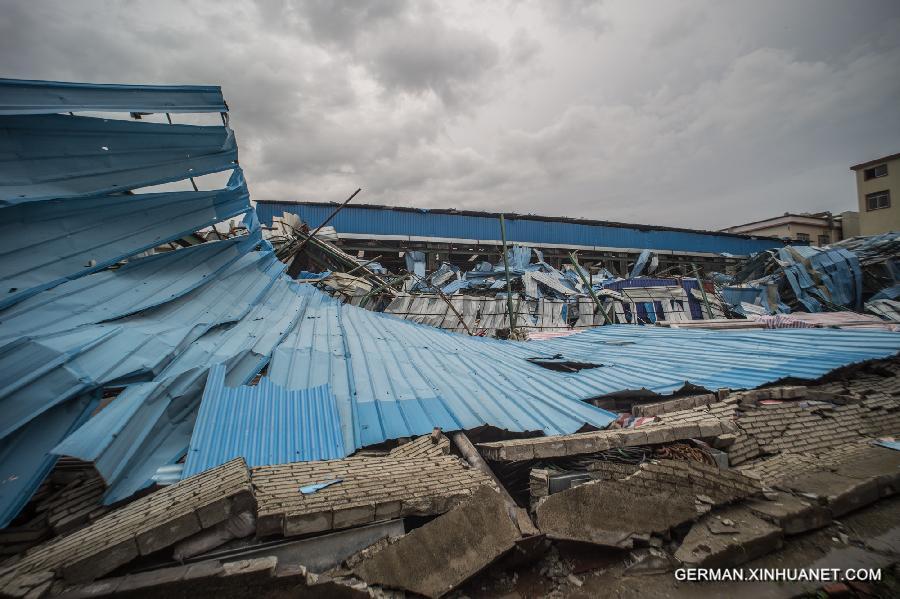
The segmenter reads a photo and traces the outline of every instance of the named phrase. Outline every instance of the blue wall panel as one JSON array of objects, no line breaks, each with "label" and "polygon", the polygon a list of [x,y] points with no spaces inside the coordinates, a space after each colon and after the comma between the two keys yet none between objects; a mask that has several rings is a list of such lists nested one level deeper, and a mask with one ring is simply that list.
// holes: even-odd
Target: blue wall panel
[{"label": "blue wall panel", "polygon": [[[737,255],[744,255],[785,245],[780,240],[767,238],[754,239],[747,237],[696,232],[607,225],[549,221],[510,217],[507,221],[507,236],[510,241],[534,243],[581,245],[611,247],[717,253],[725,252]],[[462,214],[449,214],[426,211],[391,210],[384,208],[347,206],[330,223],[341,233],[384,235],[402,235],[485,240],[500,240],[499,221],[494,215],[478,216]],[[272,218],[286,211],[295,213],[312,227],[316,226],[326,219],[334,209],[334,205],[257,202],[257,212],[262,222],[271,224]]]}]

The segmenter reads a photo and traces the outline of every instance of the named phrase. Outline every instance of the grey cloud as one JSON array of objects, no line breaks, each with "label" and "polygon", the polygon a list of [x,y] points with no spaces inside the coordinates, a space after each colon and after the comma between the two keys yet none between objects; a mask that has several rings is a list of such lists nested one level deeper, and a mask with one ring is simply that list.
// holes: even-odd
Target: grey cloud
[{"label": "grey cloud", "polygon": [[214,1],[139,3],[30,1],[0,0],[0,71],[4,76],[80,81],[222,84],[254,199],[337,200],[362,185],[365,202],[507,210],[714,228],[789,210],[851,209],[855,201],[849,164],[898,150],[900,90],[900,4],[872,1],[864,12],[842,2],[773,2],[723,3],[689,0],[683,5],[646,7],[629,2],[517,3],[509,6],[462,2],[258,2]]}]

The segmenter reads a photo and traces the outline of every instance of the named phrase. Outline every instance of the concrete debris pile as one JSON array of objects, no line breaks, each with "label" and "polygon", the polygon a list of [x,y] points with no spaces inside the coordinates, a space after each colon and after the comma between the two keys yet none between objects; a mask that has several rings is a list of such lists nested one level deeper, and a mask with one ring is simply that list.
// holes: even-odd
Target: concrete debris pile
[{"label": "concrete debris pile", "polygon": [[[887,448],[900,430],[899,335],[881,328],[764,330],[691,330],[693,325],[734,327],[711,282],[688,277],[664,278],[652,252],[641,252],[626,279],[572,262],[557,269],[532,249],[513,245],[499,261],[484,261],[465,272],[447,261],[428,272],[414,250],[405,255],[408,271],[392,275],[374,259],[343,252],[325,221],[313,230],[288,212],[263,228],[250,201],[220,88],[205,86],[127,86],[0,80],[0,151],[11,157],[0,170],[0,210],[5,216],[0,278],[7,284],[0,313],[0,597],[203,596],[442,596],[478,583],[486,569],[511,569],[508,584],[527,572],[546,572],[555,590],[591,584],[563,555],[572,547],[599,547],[634,572],[667,571],[677,564],[735,563],[767,552],[788,539],[896,492],[896,452]],[[222,125],[170,124],[182,112],[211,113]],[[144,194],[142,187],[177,181],[193,190]],[[205,191],[202,176],[222,172],[229,177],[226,186]],[[551,333],[546,339],[518,342],[521,330]],[[412,323],[419,304],[436,317]],[[108,119],[75,115],[102,109]],[[677,326],[595,326],[651,323]],[[407,313],[380,312],[394,304]]]}]

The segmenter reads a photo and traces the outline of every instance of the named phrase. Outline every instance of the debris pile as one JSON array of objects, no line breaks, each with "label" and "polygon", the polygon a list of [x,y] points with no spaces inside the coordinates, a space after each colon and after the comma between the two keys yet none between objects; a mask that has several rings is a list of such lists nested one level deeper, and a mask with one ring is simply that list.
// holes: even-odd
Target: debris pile
[{"label": "debris pile", "polygon": [[731,278],[728,285],[721,290],[721,294],[732,310],[745,316],[753,316],[802,312],[812,313],[850,311],[860,312],[864,310],[876,315],[879,319],[897,322],[900,292],[900,233],[894,232],[870,237],[851,238],[824,248],[793,246],[759,253]]},{"label": "debris pile", "polygon": [[[266,229],[255,218],[220,88],[94,85],[0,80],[0,150],[12,157],[0,171],[0,207],[13,234],[0,238],[7,256],[0,277],[8,286],[0,311],[0,597],[185,596],[441,596],[485,583],[486,570],[505,572],[498,580],[563,593],[578,589],[598,595],[596,571],[623,567],[632,575],[669,571],[677,565],[742,564],[900,490],[894,435],[900,433],[900,336],[883,328],[746,330],[691,330],[690,325],[732,326],[710,280],[655,278],[653,253],[643,252],[627,280],[587,271],[573,255],[570,268],[554,269],[530,248],[511,247],[500,264],[481,263],[465,273],[446,263],[429,274],[412,251],[404,274],[337,249],[326,226],[311,229],[288,214]],[[205,112],[221,116],[222,124],[201,126],[66,114],[98,109],[129,114]],[[429,326],[389,306],[439,301],[448,309]],[[203,191],[193,178],[216,172],[229,173],[226,187]],[[586,328],[577,334],[519,343],[518,329],[555,333]],[[143,193],[140,187],[189,180],[194,191]],[[584,566],[587,551],[603,548],[605,565]],[[664,322],[678,326],[613,326]]]}]

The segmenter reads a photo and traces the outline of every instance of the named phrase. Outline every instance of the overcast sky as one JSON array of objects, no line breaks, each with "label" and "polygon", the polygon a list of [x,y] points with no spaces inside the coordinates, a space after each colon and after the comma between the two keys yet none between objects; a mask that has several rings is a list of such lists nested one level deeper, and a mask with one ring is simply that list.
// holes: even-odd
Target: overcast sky
[{"label": "overcast sky", "polygon": [[849,165],[900,151],[900,1],[668,1],[420,2],[259,1],[149,2],[0,0],[0,76],[70,81],[221,85],[228,102],[253,200],[338,201],[363,186],[358,202],[562,215],[701,228],[717,228],[790,212],[856,209],[855,185]]}]

